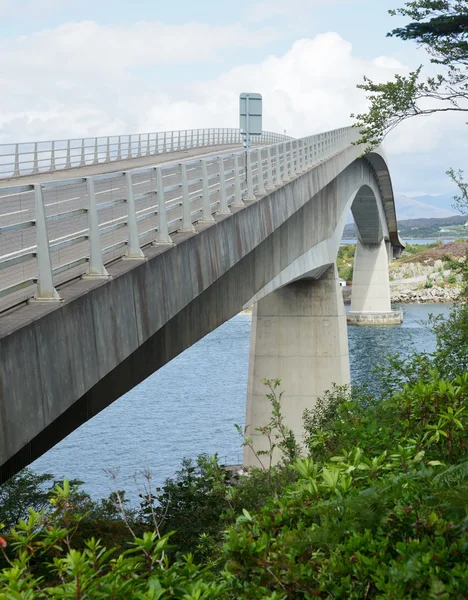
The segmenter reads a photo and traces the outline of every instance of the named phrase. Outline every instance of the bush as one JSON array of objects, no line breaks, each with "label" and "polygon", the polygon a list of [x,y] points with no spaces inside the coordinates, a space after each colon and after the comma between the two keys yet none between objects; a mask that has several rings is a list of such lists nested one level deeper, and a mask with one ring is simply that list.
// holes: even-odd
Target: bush
[{"label": "bush", "polygon": [[427,289],[433,288],[433,283],[431,279],[429,278],[427,278],[426,282],[424,284],[424,288]]},{"label": "bush", "polygon": [[464,598],[468,591],[468,564],[466,552],[468,541],[468,520],[466,516],[468,489],[467,435],[468,417],[468,373],[451,381],[440,380],[438,372],[432,372],[429,382],[406,385],[402,391],[379,403],[364,397],[360,403],[339,389],[322,401],[318,415],[308,420],[311,457],[296,461],[292,468],[300,478],[280,496],[269,500],[258,514],[244,513],[229,531],[223,549],[235,598],[262,599],[275,592],[278,598],[375,598],[393,600],[397,598]]},{"label": "bush", "polygon": [[[40,511],[30,510],[28,518],[22,521],[7,535],[0,537],[0,547],[9,566],[0,571],[0,600],[39,598],[79,599],[130,598],[197,600],[219,598],[224,586],[221,582],[216,584],[207,570],[196,566],[190,556],[179,562],[171,564],[167,557],[169,537],[147,532],[141,538],[134,535],[128,549],[123,551],[108,550],[95,538],[88,539],[83,549],[75,549],[74,539],[77,528],[84,517],[76,512],[69,483],[65,481],[63,486],[57,486],[51,498],[52,511]],[[43,570],[38,572],[38,564]]]}]

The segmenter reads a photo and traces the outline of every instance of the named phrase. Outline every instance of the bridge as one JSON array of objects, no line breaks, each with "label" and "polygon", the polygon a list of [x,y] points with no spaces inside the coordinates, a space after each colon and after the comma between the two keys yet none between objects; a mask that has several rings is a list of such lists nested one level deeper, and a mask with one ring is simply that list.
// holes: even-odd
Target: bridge
[{"label": "bridge", "polygon": [[[300,436],[302,415],[332,383],[350,383],[346,319],[353,324],[400,323],[402,314],[391,310],[387,263],[401,252],[390,173],[381,147],[366,154],[356,142],[358,131],[349,127],[297,139],[266,132],[248,152],[244,151],[238,129],[199,130],[0,146],[0,482],[7,479],[191,345],[249,305],[254,305],[252,326],[246,421],[254,445],[244,455],[245,465],[258,464],[256,452],[264,448],[265,441],[255,430],[269,421],[270,413],[262,378],[282,379],[284,421]],[[351,209],[358,231],[350,313],[345,313],[335,264],[342,233]]]}]

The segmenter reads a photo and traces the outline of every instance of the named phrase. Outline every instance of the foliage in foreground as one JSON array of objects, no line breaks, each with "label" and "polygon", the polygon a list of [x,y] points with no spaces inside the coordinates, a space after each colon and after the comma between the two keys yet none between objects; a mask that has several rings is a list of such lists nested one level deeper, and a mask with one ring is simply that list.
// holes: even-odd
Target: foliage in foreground
[{"label": "foliage in foreground", "polygon": [[[320,399],[314,411],[304,414],[305,444],[301,448],[282,420],[278,380],[266,382],[273,411],[271,421],[260,429],[270,442],[270,451],[260,457],[264,466],[236,480],[213,459],[201,457],[196,464],[185,462],[180,472],[153,496],[150,487],[143,496],[140,511],[127,511],[122,492],[96,505],[66,482],[53,490],[38,490],[33,475],[11,482],[11,488],[28,492],[33,507],[26,511],[25,503],[11,501],[5,487],[0,490],[6,527],[0,526],[0,600],[129,598],[199,600],[214,598],[247,600],[326,599],[467,599],[468,588],[468,303],[457,305],[447,320],[436,319],[431,323],[438,343],[434,354],[416,354],[404,361],[395,357],[380,372],[381,391],[377,396],[337,387]],[[283,453],[283,462],[272,468],[270,458],[279,448]],[[51,482],[38,476],[38,487]]]},{"label": "foliage in foreground", "polygon": [[[173,482],[180,491],[179,502],[169,503],[164,510],[180,517],[179,523],[190,524],[186,516],[204,512],[209,527],[199,526],[197,534],[204,564],[197,566],[191,556],[173,559],[170,536],[155,528],[136,535],[131,521],[126,522],[131,534],[125,547],[107,551],[94,537],[84,543],[78,534],[86,517],[73,499],[76,493],[67,483],[55,489],[49,508],[30,512],[29,516],[0,538],[0,546],[9,564],[0,572],[0,600],[15,598],[182,598],[186,600],[211,598],[268,599],[304,598],[388,599],[423,598],[465,598],[468,593],[468,373],[445,381],[433,370],[423,381],[405,386],[379,402],[371,397],[352,397],[341,387],[323,398],[316,412],[306,415],[307,440],[300,459],[296,451],[282,465],[245,477],[235,486],[213,460],[203,467],[213,474],[198,502],[184,508],[188,483],[200,489],[196,468]],[[262,497],[250,503],[252,481],[263,482]],[[208,498],[214,492],[226,508],[214,512]]]}]

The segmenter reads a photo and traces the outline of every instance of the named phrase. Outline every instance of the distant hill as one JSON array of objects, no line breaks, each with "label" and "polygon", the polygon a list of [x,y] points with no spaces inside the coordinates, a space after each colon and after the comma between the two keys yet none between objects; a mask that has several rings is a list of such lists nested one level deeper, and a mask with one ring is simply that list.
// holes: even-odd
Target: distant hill
[{"label": "distant hill", "polygon": [[[449,238],[468,237],[468,227],[463,226],[468,222],[466,217],[459,215],[442,218],[418,218],[398,220],[399,232],[401,238],[406,239],[418,238],[422,239],[427,238]],[[345,239],[355,239],[356,235],[355,226],[353,222],[345,226],[343,237]]]}]

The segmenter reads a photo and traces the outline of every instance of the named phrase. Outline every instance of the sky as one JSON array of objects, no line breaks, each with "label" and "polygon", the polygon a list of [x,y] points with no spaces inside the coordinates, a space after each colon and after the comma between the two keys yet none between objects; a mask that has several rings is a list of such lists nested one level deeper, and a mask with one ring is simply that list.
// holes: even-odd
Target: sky
[{"label": "sky", "polygon": [[[404,0],[203,0],[193,1],[127,0],[0,0],[0,143],[5,143],[206,127],[238,127],[238,94],[245,91],[263,93],[264,129],[299,137],[352,124],[350,114],[366,110],[365,94],[356,88],[364,75],[384,82],[397,73],[404,74],[427,60],[425,52],[411,43],[385,37],[389,30],[405,23],[401,18],[388,16],[388,9],[400,7]],[[466,119],[458,113],[408,121],[385,141],[395,192],[411,197],[426,195],[437,197],[455,191],[444,172],[450,167],[463,168],[468,146]]]}]

